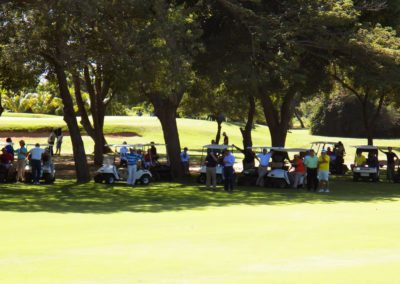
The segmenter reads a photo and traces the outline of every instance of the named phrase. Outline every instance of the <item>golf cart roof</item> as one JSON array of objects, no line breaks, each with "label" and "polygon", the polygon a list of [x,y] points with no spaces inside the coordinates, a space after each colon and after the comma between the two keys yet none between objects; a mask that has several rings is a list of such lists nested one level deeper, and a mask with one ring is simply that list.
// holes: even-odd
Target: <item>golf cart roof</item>
[{"label": "golf cart roof", "polygon": [[107,144],[104,146],[109,147],[116,147],[118,148],[125,147],[129,148],[140,147],[143,145],[141,144]]},{"label": "golf cart roof", "polygon": [[208,149],[223,150],[228,149],[233,147],[230,145],[226,145],[212,144],[208,144],[210,145],[205,145],[202,147]]},{"label": "golf cart roof", "polygon": [[166,144],[152,143],[148,143],[146,144],[137,144],[140,145],[143,147],[156,146],[166,146]]},{"label": "golf cart roof", "polygon": [[294,148],[276,147],[265,147],[259,146],[257,147],[249,147],[249,149],[258,150],[264,150],[264,149],[273,151],[278,152],[305,152],[310,150],[311,149],[301,148]]},{"label": "golf cart roof", "polygon": [[364,146],[362,145],[358,146],[352,146],[358,150],[378,150],[378,147],[377,146],[365,145]]},{"label": "golf cart roof", "polygon": [[318,141],[314,142],[311,142],[311,145],[317,145],[319,144],[324,145],[328,144],[330,145],[334,145],[338,143],[339,142],[325,141]]},{"label": "golf cart roof", "polygon": [[12,143],[8,142],[0,142],[0,146],[4,146],[13,145],[15,144],[11,142]]}]

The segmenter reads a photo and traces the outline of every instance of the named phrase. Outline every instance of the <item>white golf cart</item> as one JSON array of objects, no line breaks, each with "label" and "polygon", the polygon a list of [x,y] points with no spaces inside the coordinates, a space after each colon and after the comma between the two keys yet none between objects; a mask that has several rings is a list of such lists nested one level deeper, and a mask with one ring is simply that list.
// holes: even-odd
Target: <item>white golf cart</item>
[{"label": "white golf cart", "polygon": [[[358,180],[377,182],[379,181],[380,174],[380,170],[379,159],[378,162],[376,166],[372,167],[367,164],[363,165],[358,165],[354,166],[353,171],[353,181],[357,182]],[[376,155],[377,160],[378,158],[378,147],[374,146],[353,146],[356,150],[356,156],[358,152],[359,153],[363,154],[363,153],[367,154],[366,156],[367,160],[370,154],[372,154]]]},{"label": "white golf cart", "polygon": [[[13,163],[11,163],[6,165],[0,164],[0,183],[13,183],[17,181],[17,174],[16,169]],[[13,143],[4,142],[0,142],[0,149],[1,149],[9,145],[13,146]]]},{"label": "white golf cart", "polygon": [[216,173],[217,179],[216,177],[217,184],[222,184],[223,182],[223,173],[222,156],[222,152],[227,149],[230,151],[233,151],[233,147],[229,145],[208,144],[210,145],[204,145],[202,148],[201,162],[201,166],[199,172],[200,174],[197,179],[198,183],[205,184],[206,182],[206,169],[205,160],[207,156],[208,152],[213,151],[216,156],[218,160],[217,162]]},{"label": "white golf cart", "polygon": [[[49,160],[43,162],[41,169],[41,173],[40,180],[43,180],[45,183],[50,184],[55,182],[56,178],[56,173],[54,165],[51,156],[50,157]],[[33,178],[32,170],[32,166],[30,164],[30,160],[28,156],[26,167],[25,165],[25,182],[27,183],[31,183]],[[29,148],[34,148],[36,144],[27,144],[25,145],[29,154]],[[40,146],[45,149],[47,149],[51,146],[48,144],[41,144]],[[50,155],[50,151],[49,154]]]},{"label": "white golf cart", "polygon": [[[265,177],[265,186],[269,187],[280,188],[284,188],[288,187],[292,184],[292,180],[289,171],[290,168],[289,153],[295,153],[299,154],[303,157],[309,149],[299,148],[268,147],[259,146],[250,148],[255,152],[261,153],[264,149],[272,152],[271,160],[269,166],[270,170]],[[255,185],[256,181],[258,177],[258,168],[250,169],[243,172],[238,180],[238,183],[242,185]],[[299,186],[302,186],[304,183],[304,177],[299,181]]]},{"label": "white golf cart", "polygon": [[[128,172],[127,168],[123,167],[117,167],[115,161],[118,154],[118,149],[124,147],[138,149],[142,149],[144,145],[140,144],[115,144],[111,145],[106,145],[106,147],[115,148],[117,153],[109,155],[104,155],[103,160],[103,166],[96,171],[96,175],[94,177],[94,182],[99,183],[113,184],[118,181],[127,181],[128,176]],[[139,167],[136,172],[135,179],[136,177],[136,183],[140,183],[144,185],[148,185],[152,180],[152,174],[149,170]]]}]

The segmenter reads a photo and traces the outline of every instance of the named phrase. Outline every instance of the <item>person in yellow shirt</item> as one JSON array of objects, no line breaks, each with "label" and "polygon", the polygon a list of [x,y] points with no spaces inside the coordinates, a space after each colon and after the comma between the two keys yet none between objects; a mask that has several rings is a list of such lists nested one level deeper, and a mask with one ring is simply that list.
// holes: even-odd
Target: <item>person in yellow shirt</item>
[{"label": "person in yellow shirt", "polygon": [[326,150],[322,150],[321,155],[318,159],[318,170],[319,188],[320,186],[319,192],[324,192],[329,193],[330,191],[328,187],[329,185],[329,174],[330,158],[327,154]]},{"label": "person in yellow shirt", "polygon": [[354,167],[361,166],[365,166],[366,162],[366,158],[362,153],[361,151],[357,151],[356,156],[354,162]]}]

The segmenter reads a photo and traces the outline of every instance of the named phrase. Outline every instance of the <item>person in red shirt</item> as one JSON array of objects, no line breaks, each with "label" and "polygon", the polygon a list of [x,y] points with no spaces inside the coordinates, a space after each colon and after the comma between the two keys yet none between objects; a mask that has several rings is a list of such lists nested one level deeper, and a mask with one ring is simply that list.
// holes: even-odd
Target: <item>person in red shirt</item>
[{"label": "person in red shirt", "polygon": [[295,155],[292,164],[295,170],[294,171],[294,181],[292,187],[295,189],[297,189],[300,182],[301,178],[305,176],[306,170],[305,166],[302,159],[301,159],[300,155]]},{"label": "person in red shirt", "polygon": [[2,154],[0,156],[0,168],[6,169],[6,170],[10,168],[12,166],[13,156],[12,154],[8,153],[6,149],[4,148],[0,151],[2,151]]}]

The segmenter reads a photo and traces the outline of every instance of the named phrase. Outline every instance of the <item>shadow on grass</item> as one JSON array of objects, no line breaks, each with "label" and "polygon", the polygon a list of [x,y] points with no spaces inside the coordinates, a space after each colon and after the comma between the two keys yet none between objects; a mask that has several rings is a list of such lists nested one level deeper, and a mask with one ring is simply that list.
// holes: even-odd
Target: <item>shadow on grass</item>
[{"label": "shadow on grass", "polygon": [[66,180],[62,180],[53,185],[46,185],[36,186],[19,184],[1,185],[0,194],[0,211],[27,212],[89,213],[110,213],[126,211],[131,212],[151,212],[174,211],[193,209],[203,209],[210,206],[217,207],[236,205],[290,205],[302,203],[368,202],[377,202],[382,201],[391,202],[400,200],[400,189],[398,185],[385,183],[354,183],[347,181],[335,181],[331,183],[332,193],[328,194],[301,192],[290,189],[281,190],[273,189],[262,189],[251,187],[238,187],[233,194],[224,193],[220,188],[217,192],[207,191],[204,187],[193,184],[179,183],[155,183],[147,187],[138,186],[133,188],[127,187],[122,184],[110,186],[92,183],[84,184],[79,184]]}]

